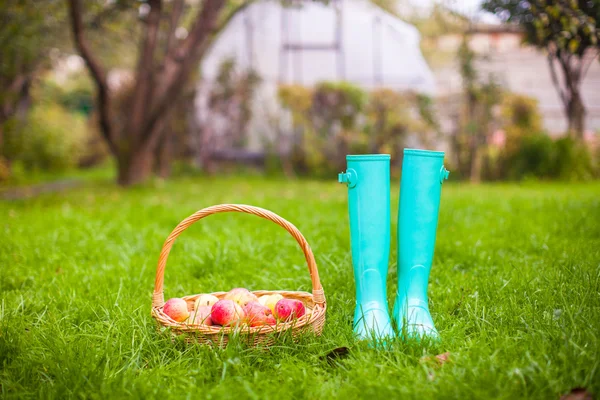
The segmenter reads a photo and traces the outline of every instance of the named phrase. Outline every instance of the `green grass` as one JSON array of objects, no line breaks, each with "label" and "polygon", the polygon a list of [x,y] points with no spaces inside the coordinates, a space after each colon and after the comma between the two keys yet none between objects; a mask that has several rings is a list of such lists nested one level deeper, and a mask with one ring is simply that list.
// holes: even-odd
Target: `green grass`
[{"label": "green grass", "polygon": [[[444,186],[434,265],[429,290],[432,313],[443,340],[440,344],[393,342],[391,351],[379,351],[354,341],[351,326],[354,291],[350,253],[345,188],[334,183],[266,181],[255,178],[189,178],[125,190],[101,181],[62,193],[43,195],[32,199],[0,203],[0,391],[3,397],[86,398],[346,398],[555,398],[578,385],[600,395],[600,183],[576,185],[542,184],[473,186],[449,184]],[[313,246],[328,301],[327,321],[322,337],[304,337],[296,344],[286,339],[269,349],[250,349],[238,343],[222,350],[173,343],[157,333],[149,311],[156,263],[163,241],[179,221],[201,207],[223,202],[245,203],[269,208],[296,224]],[[179,238],[168,261],[165,279],[165,295],[171,297],[233,288],[310,290],[310,280],[298,246],[284,230],[257,217],[224,213],[198,222]],[[421,357],[450,351],[452,361],[440,367],[420,361]],[[339,346],[351,347],[348,356],[330,364],[322,355]],[[395,249],[393,245],[388,280],[389,299],[395,288]],[[392,204],[397,204],[397,186],[393,187]]]},{"label": "green grass", "polygon": [[114,173],[115,169],[112,162],[108,162],[99,167],[84,169],[68,169],[64,171],[55,172],[41,171],[27,171],[18,163],[13,164],[10,177],[6,180],[0,180],[0,196],[3,192],[16,189],[17,188],[59,181],[84,181],[106,179],[111,179]]}]

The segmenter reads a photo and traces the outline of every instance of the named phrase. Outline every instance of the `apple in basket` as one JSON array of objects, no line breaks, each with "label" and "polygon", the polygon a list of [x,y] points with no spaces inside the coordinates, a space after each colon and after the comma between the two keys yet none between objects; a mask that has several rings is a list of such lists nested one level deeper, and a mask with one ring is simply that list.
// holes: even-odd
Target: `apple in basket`
[{"label": "apple in basket", "polygon": [[187,320],[187,324],[192,325],[199,325],[212,326],[213,324],[211,316],[212,311],[212,307],[208,306],[201,306],[191,312],[189,317]]},{"label": "apple in basket", "polygon": [[212,306],[212,310],[211,319],[214,325],[215,324],[224,326],[228,326],[240,324],[244,319],[245,315],[244,311],[241,306],[232,300],[224,299],[220,300]]},{"label": "apple in basket", "polygon": [[204,306],[211,306],[220,300],[216,297],[216,296],[208,294],[202,294],[197,298],[195,302],[194,309],[199,309],[199,307]]},{"label": "apple in basket", "polygon": [[183,322],[189,317],[189,313],[186,301],[180,298],[171,298],[165,303],[163,308],[163,312],[172,319],[178,322]]},{"label": "apple in basket", "polygon": [[246,316],[246,321],[248,325],[252,327],[268,325],[275,325],[276,321],[269,308],[264,306],[257,302],[249,302],[243,309]]},{"label": "apple in basket", "polygon": [[275,306],[279,300],[283,299],[283,295],[277,293],[275,294],[269,295],[265,295],[261,296],[258,300],[259,303],[271,309],[272,313],[275,313]]},{"label": "apple in basket", "polygon": [[302,317],[306,312],[305,306],[301,301],[293,299],[284,299],[279,300],[275,306],[275,315],[279,320],[284,321],[289,321],[298,318]]},{"label": "apple in basket", "polygon": [[258,301],[257,297],[247,289],[243,288],[234,288],[229,291],[224,297],[224,299],[231,300],[243,307],[247,304],[252,301]]}]

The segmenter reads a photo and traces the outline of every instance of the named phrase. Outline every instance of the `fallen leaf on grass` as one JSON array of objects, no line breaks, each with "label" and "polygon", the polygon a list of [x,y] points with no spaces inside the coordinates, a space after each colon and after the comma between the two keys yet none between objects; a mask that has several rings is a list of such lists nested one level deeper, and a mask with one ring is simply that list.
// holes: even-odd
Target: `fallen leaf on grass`
[{"label": "fallen leaf on grass", "polygon": [[446,352],[435,356],[422,356],[419,363],[428,364],[434,368],[428,368],[427,377],[430,382],[436,380],[435,369],[440,367],[446,363],[450,361],[450,352]]},{"label": "fallen leaf on grass", "polygon": [[430,356],[425,356],[420,359],[420,362],[425,363],[429,363],[434,361],[440,366],[450,361],[450,352],[445,352],[434,357]]},{"label": "fallen leaf on grass", "polygon": [[450,357],[450,352],[446,352],[441,354],[435,356],[435,357],[441,365],[449,361]]},{"label": "fallen leaf on grass", "polygon": [[349,352],[349,348],[344,346],[343,347],[339,347],[332,350],[323,356],[322,355],[321,360],[325,360],[330,364],[334,364],[335,361],[341,358],[344,358],[348,356]]},{"label": "fallen leaf on grass", "polygon": [[592,400],[594,399],[593,395],[584,388],[578,387],[577,388],[573,388],[570,392],[560,397],[560,400]]}]

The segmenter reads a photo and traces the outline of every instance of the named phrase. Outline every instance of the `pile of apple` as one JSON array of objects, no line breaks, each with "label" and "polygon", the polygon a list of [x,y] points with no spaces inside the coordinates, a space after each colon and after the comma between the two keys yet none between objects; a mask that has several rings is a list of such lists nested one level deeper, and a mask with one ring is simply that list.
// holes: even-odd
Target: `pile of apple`
[{"label": "pile of apple", "polygon": [[231,290],[221,299],[209,294],[203,294],[198,297],[191,312],[188,309],[186,301],[180,298],[173,298],[168,300],[163,307],[163,312],[176,322],[184,322],[190,325],[221,326],[239,326],[245,324],[254,327],[268,325],[276,325],[278,321],[283,322],[289,322],[301,317],[307,313],[303,302],[295,299],[286,299],[281,294],[264,295],[259,298],[247,289],[243,288],[236,288]]}]

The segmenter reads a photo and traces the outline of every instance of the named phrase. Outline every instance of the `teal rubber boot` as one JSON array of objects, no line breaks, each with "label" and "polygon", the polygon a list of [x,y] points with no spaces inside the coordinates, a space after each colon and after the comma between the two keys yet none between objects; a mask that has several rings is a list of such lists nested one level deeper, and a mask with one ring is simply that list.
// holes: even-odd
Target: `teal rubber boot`
[{"label": "teal rubber boot", "polygon": [[444,152],[405,149],[402,170],[398,219],[398,260],[397,264],[398,276],[398,288],[393,313],[394,320],[403,337],[421,338],[425,336],[436,340],[439,336],[429,311],[427,289],[434,252],[442,183],[450,175],[443,165]]},{"label": "teal rubber boot", "polygon": [[388,308],[386,293],[386,280],[388,269],[390,241],[390,155],[347,155],[347,172],[339,174],[338,181],[347,184],[348,190],[352,259],[356,286],[356,306],[354,316],[354,332],[362,339],[371,339],[378,341],[394,335]]}]

